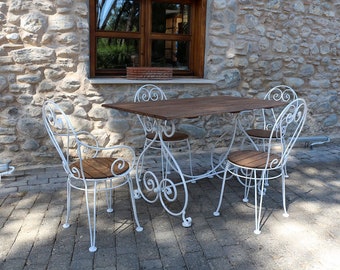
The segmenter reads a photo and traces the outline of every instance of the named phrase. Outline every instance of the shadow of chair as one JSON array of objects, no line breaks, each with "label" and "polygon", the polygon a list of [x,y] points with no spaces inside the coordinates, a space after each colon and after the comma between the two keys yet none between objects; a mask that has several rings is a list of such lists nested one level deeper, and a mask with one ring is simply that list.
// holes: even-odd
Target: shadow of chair
[{"label": "shadow of chair", "polygon": [[[189,158],[189,175],[192,176],[192,164],[191,151],[189,139],[189,135],[183,132],[176,131],[169,136],[163,134],[162,139],[173,152],[177,151],[180,152],[187,150]],[[155,85],[151,84],[145,84],[138,89],[135,94],[134,98],[134,102],[153,102],[163,100],[168,100],[163,90],[159,87]],[[155,138],[156,134],[154,128],[158,125],[155,125],[155,119],[146,116],[138,115],[137,116],[143,128],[145,136],[144,149],[148,147],[152,149],[161,150],[161,146],[159,138]],[[161,151],[161,166],[162,174],[163,178],[170,173],[170,159],[165,156],[166,152]],[[142,160],[142,164],[144,163]]]},{"label": "shadow of chair", "polygon": [[[120,145],[105,148],[100,146],[98,140],[90,133],[86,131],[76,131],[72,125],[69,118],[57,104],[52,101],[45,101],[43,105],[42,112],[44,124],[48,134],[62,161],[63,168],[67,174],[67,211],[66,220],[63,226],[65,228],[70,227],[69,221],[71,205],[71,189],[81,190],[85,192],[86,206],[90,239],[90,246],[89,251],[94,253],[97,249],[96,244],[96,210],[97,192],[105,191],[107,203],[107,212],[113,212],[112,205],[112,191],[128,183],[134,219],[136,226],[136,231],[141,231],[144,229],[139,224],[133,192],[133,186],[130,174],[135,162],[135,155],[134,151],[131,147]],[[90,204],[90,194],[92,194],[92,207]]]},{"label": "shadow of chair", "polygon": [[[244,192],[244,201],[248,200],[249,189],[253,188],[255,197],[255,228],[254,233],[260,234],[260,221],[265,182],[271,180],[281,177],[282,185],[282,196],[284,216],[289,216],[286,209],[285,188],[285,167],[291,150],[300,134],[306,120],[307,108],[306,102],[302,99],[298,98],[289,103],[282,111],[273,125],[269,135],[267,145],[265,148],[253,150],[243,150],[231,151],[227,158],[227,163],[224,172],[222,183],[220,196],[217,208],[213,215],[219,216],[222,203],[226,180],[230,179],[229,174],[233,175],[245,187]],[[258,193],[260,197],[258,206]]]}]

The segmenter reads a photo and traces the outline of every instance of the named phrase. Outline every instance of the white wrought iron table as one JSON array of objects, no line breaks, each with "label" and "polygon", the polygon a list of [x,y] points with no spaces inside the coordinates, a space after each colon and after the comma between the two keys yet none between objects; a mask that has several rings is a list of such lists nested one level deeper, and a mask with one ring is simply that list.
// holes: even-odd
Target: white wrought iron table
[{"label": "white wrought iron table", "polygon": [[[231,113],[236,114],[242,111],[258,109],[279,107],[284,105],[284,103],[271,100],[256,99],[230,96],[210,96],[208,97],[202,97],[178,99],[166,100],[151,102],[135,102],[104,104],[102,106],[108,108],[124,111],[145,116],[149,121],[150,132],[156,133],[155,137],[139,156],[136,169],[136,177],[137,189],[135,193],[137,197],[141,197],[146,201],[150,203],[154,203],[159,200],[166,211],[173,216],[182,216],[182,225],[185,227],[190,227],[192,223],[192,219],[186,216],[186,211],[188,204],[188,192],[187,183],[219,174],[218,169],[225,160],[222,159],[207,172],[203,174],[191,176],[183,173],[181,168],[166,143],[162,140],[163,136],[171,136],[175,131],[175,120],[186,118],[194,118],[207,115]],[[143,167],[137,165],[144,161],[142,160],[147,151],[156,140],[158,138],[162,146],[161,150],[171,166],[178,176],[172,176],[172,180],[165,176],[158,177],[156,173],[150,170],[143,172],[138,170]],[[179,210],[174,210],[171,206],[172,202],[178,206],[178,201],[179,187],[183,188],[183,197],[180,201],[181,206]],[[236,130],[236,121],[232,140],[234,139]],[[225,153],[224,157],[228,156]]]}]

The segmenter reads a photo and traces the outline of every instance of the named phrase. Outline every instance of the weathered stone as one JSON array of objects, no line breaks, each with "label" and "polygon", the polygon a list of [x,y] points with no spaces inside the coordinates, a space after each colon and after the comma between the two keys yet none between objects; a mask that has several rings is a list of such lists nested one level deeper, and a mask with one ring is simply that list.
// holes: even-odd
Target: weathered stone
[{"label": "weathered stone", "polygon": [[198,138],[204,138],[206,134],[206,130],[203,128],[199,127],[195,125],[185,124],[180,124],[179,126],[178,124],[178,129],[181,131],[185,132],[191,136],[189,137]]},{"label": "weathered stone", "polygon": [[45,128],[42,122],[35,119],[29,118],[20,118],[17,125],[18,132],[28,137],[29,138],[34,138],[36,139],[44,137],[46,134]]},{"label": "weathered stone", "polygon": [[53,15],[49,17],[49,21],[48,22],[49,28],[48,28],[50,31],[63,32],[69,31],[73,29],[75,26],[75,22],[74,17],[69,15],[57,14],[58,15]]},{"label": "weathered stone", "polygon": [[1,92],[7,88],[8,88],[8,82],[6,78],[6,77],[0,75],[0,92]]},{"label": "weathered stone", "polygon": [[17,140],[17,136],[7,135],[0,135],[0,144],[11,144]]},{"label": "weathered stone", "polygon": [[13,93],[20,93],[27,92],[31,92],[32,86],[30,84],[24,83],[20,83],[18,84],[11,84],[10,87],[9,91]]},{"label": "weathered stone", "polygon": [[47,48],[41,48],[37,47],[35,48],[26,48],[18,50],[11,51],[10,55],[12,56],[15,62],[19,64],[23,64],[27,65],[36,64],[49,63],[55,61],[55,53],[53,49]]},{"label": "weathered stone", "polygon": [[130,127],[128,122],[126,120],[120,119],[110,119],[107,124],[108,128],[111,132],[119,133],[120,134],[124,134],[128,131]]},{"label": "weathered stone", "polygon": [[26,150],[30,151],[34,151],[38,149],[39,149],[39,143],[35,140],[33,139],[29,139],[25,141],[23,145],[23,149]]},{"label": "weathered stone", "polygon": [[81,84],[79,80],[79,77],[71,74],[69,75],[63,79],[60,85],[60,88],[67,92],[73,92],[79,89],[79,88]]},{"label": "weathered stone", "polygon": [[43,80],[39,85],[37,89],[37,92],[41,93],[54,91],[55,89],[55,85],[52,81],[48,80]]},{"label": "weathered stone", "polygon": [[42,79],[42,76],[40,71],[36,74],[29,74],[21,75],[17,76],[18,83],[19,82],[33,84],[39,83]]},{"label": "weathered stone", "polygon": [[292,88],[296,88],[298,89],[304,84],[304,80],[300,78],[288,77],[289,78],[284,78],[284,83],[292,87]]},{"label": "weathered stone", "polygon": [[47,14],[53,14],[55,11],[55,7],[52,1],[48,0],[40,1],[42,0],[33,0],[33,3],[38,10]]},{"label": "weathered stone", "polygon": [[65,75],[65,71],[60,69],[51,69],[47,68],[46,70],[45,68],[44,74],[47,79],[53,80],[57,80],[62,79]]},{"label": "weathered stone", "polygon": [[15,135],[16,133],[16,129],[14,128],[9,128],[1,127],[0,125],[0,135]]},{"label": "weathered stone", "polygon": [[31,33],[41,34],[44,33],[47,26],[47,18],[44,16],[36,12],[31,13],[25,14],[21,17],[20,27],[24,30]]},{"label": "weathered stone", "polygon": [[64,33],[62,34],[57,36],[56,39],[59,42],[66,45],[77,44],[79,41],[79,36],[75,33]]},{"label": "weathered stone", "polygon": [[326,118],[324,121],[324,126],[326,126],[327,127],[336,125],[338,122],[338,115],[334,114],[332,114],[327,117]]},{"label": "weathered stone", "polygon": [[230,88],[239,86],[241,80],[240,71],[237,69],[230,69],[225,72],[224,76],[227,86],[227,88]]},{"label": "weathered stone", "polygon": [[95,120],[108,120],[108,113],[106,108],[100,107],[93,107],[88,113],[89,117]]},{"label": "weathered stone", "polygon": [[28,94],[23,94],[21,95],[17,98],[17,102],[22,105],[27,105],[31,103],[33,99],[33,96]]}]

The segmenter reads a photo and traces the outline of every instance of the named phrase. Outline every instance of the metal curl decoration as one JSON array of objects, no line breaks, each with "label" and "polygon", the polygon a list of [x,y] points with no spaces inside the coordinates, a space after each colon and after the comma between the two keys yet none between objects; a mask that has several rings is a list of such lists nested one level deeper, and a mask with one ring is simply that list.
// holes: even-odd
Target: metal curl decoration
[{"label": "metal curl decoration", "polygon": [[[159,181],[155,174],[154,173],[150,171],[146,171],[143,176],[142,180],[141,181],[137,181],[138,189],[139,191],[140,189],[140,194],[143,198],[143,199],[149,203],[153,203],[157,201],[159,197],[159,191],[158,193],[159,185]],[[155,194],[155,198],[151,199],[147,197],[146,196],[143,191],[144,189],[149,193]],[[140,182],[142,182],[143,190],[140,186]]]},{"label": "metal curl decoration", "polygon": [[163,204],[164,202],[163,197],[169,202],[172,202],[176,200],[178,194],[176,186],[174,183],[174,182],[167,178],[164,178],[160,183],[161,190],[160,191],[161,195],[163,195],[164,196],[159,196]]},{"label": "metal curl decoration", "polygon": [[279,165],[281,160],[277,158],[276,158],[272,160],[271,159],[269,166],[270,169],[274,169],[275,168]]},{"label": "metal curl decoration", "polygon": [[158,125],[160,129],[160,133],[167,137],[170,137],[174,135],[176,127],[175,129],[175,123],[173,121],[169,121],[165,120],[161,125]]},{"label": "metal curl decoration", "polygon": [[72,167],[71,170],[72,173],[75,178],[83,178],[82,174],[77,167]]},{"label": "metal curl decoration", "polygon": [[118,170],[118,171],[123,170],[127,163],[124,159],[120,158],[117,158],[111,165],[111,172],[113,176],[118,176],[121,174],[116,174],[114,169],[116,165]]}]

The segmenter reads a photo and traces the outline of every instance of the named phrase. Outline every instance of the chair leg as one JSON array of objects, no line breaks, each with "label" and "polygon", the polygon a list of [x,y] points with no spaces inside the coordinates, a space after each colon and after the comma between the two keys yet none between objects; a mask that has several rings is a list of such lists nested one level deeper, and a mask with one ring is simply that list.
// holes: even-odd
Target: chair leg
[{"label": "chair leg", "polygon": [[89,202],[89,193],[88,188],[86,185],[85,190],[86,206],[88,218],[88,222],[90,238],[90,246],[89,250],[90,252],[94,252],[98,249],[97,248],[95,244],[96,238],[96,208],[97,184],[98,183],[94,182],[93,193],[93,212],[91,216],[91,212]]},{"label": "chair leg", "polygon": [[136,231],[139,232],[143,231],[143,227],[141,227],[139,221],[137,213],[135,199],[135,195],[133,187],[132,179],[128,176],[129,178],[128,183],[129,187],[129,191],[131,200],[133,213],[136,226]]},{"label": "chair leg", "polygon": [[189,165],[190,175],[193,176],[192,163],[192,157],[190,144],[189,140],[187,140],[187,144],[189,159]]},{"label": "chair leg", "polygon": [[[265,179],[265,172],[262,172],[260,183],[261,191],[259,195],[260,195],[260,200],[259,205],[258,207],[257,188],[254,189],[255,197],[255,228],[254,232],[255,234],[259,234],[261,233],[260,226],[261,216],[264,191]],[[256,172],[254,170],[254,179],[255,187],[258,185],[257,180]]]},{"label": "chair leg", "polygon": [[284,217],[288,217],[289,215],[286,209],[286,199],[285,184],[285,178],[286,178],[284,174],[282,174],[282,193],[283,207],[284,211],[283,215]]},{"label": "chair leg", "polygon": [[108,213],[112,213],[113,212],[112,203],[112,179],[110,179],[110,185],[108,188],[107,181],[105,181],[105,186],[106,190],[105,192],[107,204],[107,211]]},{"label": "chair leg", "polygon": [[72,188],[70,184],[70,177],[68,177],[67,182],[67,202],[66,219],[64,225],[63,223],[63,228],[68,228],[70,227],[69,220],[70,215],[71,199],[71,188]]},{"label": "chair leg", "polygon": [[251,179],[246,178],[244,184],[245,186],[244,191],[244,195],[243,202],[248,202],[249,200],[248,201],[249,192],[251,185]]},{"label": "chair leg", "polygon": [[222,181],[221,190],[220,194],[219,201],[218,205],[216,209],[213,213],[214,216],[220,216],[220,209],[222,202],[224,193],[226,178],[227,178],[228,166],[229,165],[227,165],[224,171],[223,179]]}]

